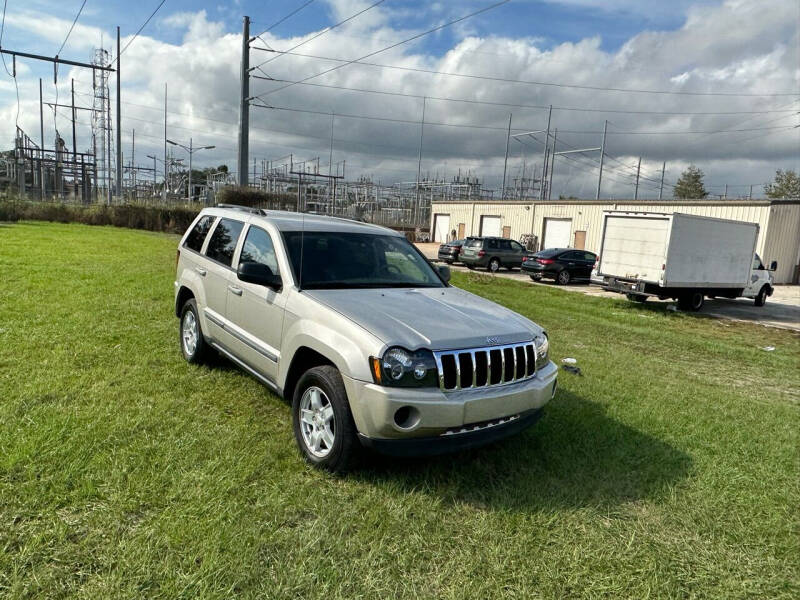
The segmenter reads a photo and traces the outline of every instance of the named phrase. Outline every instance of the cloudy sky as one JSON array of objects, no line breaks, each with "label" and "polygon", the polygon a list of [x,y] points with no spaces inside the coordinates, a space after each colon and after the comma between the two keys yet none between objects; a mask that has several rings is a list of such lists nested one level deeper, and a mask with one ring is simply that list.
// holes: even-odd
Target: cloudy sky
[{"label": "cloudy sky", "polygon": [[[122,56],[123,153],[128,158],[135,129],[137,163],[152,164],[144,155],[163,152],[164,84],[169,86],[168,136],[184,143],[213,144],[216,150],[195,154],[197,166],[227,164],[235,170],[242,15],[252,17],[252,35],[268,30],[252,43],[251,65],[263,64],[254,74],[279,81],[252,79],[250,92],[269,108],[251,108],[251,158],[276,160],[292,153],[296,160],[319,158],[324,173],[327,169],[333,118],[334,164],[346,159],[348,179],[364,175],[385,183],[415,180],[424,102],[422,173],[450,179],[460,170],[481,177],[488,188],[501,187],[509,115],[513,135],[545,129],[550,104],[558,151],[599,147],[605,120],[608,128],[602,195],[631,198],[637,161],[642,157],[640,197],[657,197],[662,163],[666,162],[666,183],[673,183],[687,165],[694,163],[706,173],[706,186],[715,194],[746,195],[753,183],[755,196],[779,168],[800,170],[800,8],[798,0],[754,0],[645,2],[640,0],[515,0],[365,59],[369,64],[348,63],[493,4],[493,0],[425,1],[388,0],[284,55],[256,49],[287,50],[377,2],[367,0],[294,0],[213,2],[209,0],[167,0]],[[44,102],[69,102],[70,79],[75,78],[76,104],[91,107],[92,77],[88,70],[60,67],[58,90],[54,84],[52,65],[19,59],[16,80],[0,70],[0,139],[3,147],[12,148],[16,123],[37,141],[39,137],[38,79],[43,78]],[[1,43],[3,48],[49,55],[57,53],[83,0],[8,0]],[[119,24],[124,48],[161,0],[87,2],[60,56],[87,62],[102,42],[107,48]],[[558,156],[552,193],[593,198],[597,179],[599,152]],[[542,134],[511,138],[507,180],[541,167]],[[71,147],[69,112],[45,109],[45,136],[49,147],[56,126]],[[90,112],[79,111],[78,150],[90,147]]]}]

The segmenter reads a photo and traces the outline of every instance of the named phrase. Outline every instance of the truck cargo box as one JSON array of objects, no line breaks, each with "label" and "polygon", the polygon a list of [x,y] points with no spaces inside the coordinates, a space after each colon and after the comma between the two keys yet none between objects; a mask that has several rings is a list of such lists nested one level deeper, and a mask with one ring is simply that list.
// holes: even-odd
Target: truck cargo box
[{"label": "truck cargo box", "polygon": [[598,275],[618,280],[644,282],[664,288],[744,288],[749,281],[759,230],[758,224],[685,214],[637,213],[610,211],[604,213]]}]

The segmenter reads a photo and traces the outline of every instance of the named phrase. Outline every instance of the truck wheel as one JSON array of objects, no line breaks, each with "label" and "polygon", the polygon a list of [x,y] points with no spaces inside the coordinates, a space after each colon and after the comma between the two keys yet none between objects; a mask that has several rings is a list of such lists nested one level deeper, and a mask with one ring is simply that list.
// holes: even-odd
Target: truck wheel
[{"label": "truck wheel", "polygon": [[339,371],[333,366],[325,365],[312,368],[305,372],[295,388],[292,405],[293,427],[296,441],[305,460],[313,466],[333,472],[343,472],[352,466],[360,450],[360,445],[343,382]]},{"label": "truck wheel", "polygon": [[487,268],[487,270],[493,273],[497,272],[500,269],[501,265],[500,260],[497,258],[492,258],[489,262]]},{"label": "truck wheel", "polygon": [[765,305],[767,296],[767,285],[763,286],[754,300],[754,306],[761,307]]},{"label": "truck wheel", "polygon": [[192,364],[198,364],[203,362],[207,358],[209,349],[207,345],[201,328],[196,305],[196,302],[192,297],[182,306],[179,331],[179,337],[182,353],[186,361]]},{"label": "truck wheel", "polygon": [[556,283],[563,285],[567,285],[571,278],[569,271],[565,269],[559,272],[556,279]]},{"label": "truck wheel", "polygon": [[700,292],[691,292],[682,296],[678,300],[678,305],[681,310],[695,312],[700,310],[704,304],[704,295]]}]

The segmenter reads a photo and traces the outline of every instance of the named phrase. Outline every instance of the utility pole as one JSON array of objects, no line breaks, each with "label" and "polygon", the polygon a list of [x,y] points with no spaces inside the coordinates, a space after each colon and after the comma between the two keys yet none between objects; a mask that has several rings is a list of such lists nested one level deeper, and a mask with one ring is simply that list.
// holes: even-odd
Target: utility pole
[{"label": "utility pole", "polygon": [[[332,110],[331,115],[331,136],[330,140],[329,163],[328,176],[332,175],[334,135],[334,122],[335,116]],[[328,205],[328,214],[335,214],[335,203],[336,181],[337,180],[333,179],[333,187],[332,191],[333,195],[331,199],[330,187],[328,187],[329,192]],[[338,175],[338,168],[337,173]]]},{"label": "utility pole", "polygon": [[39,154],[40,158],[40,192],[41,200],[45,200],[45,181],[44,158],[44,133],[43,110],[42,85],[42,80],[40,77],[39,82],[40,110],[40,141],[41,145]]},{"label": "utility pole", "polygon": [[72,117],[72,137],[73,157],[73,161],[77,163],[77,153],[76,130],[76,110],[75,106],[74,83],[74,77],[71,81],[71,95]]},{"label": "utility pole", "polygon": [[540,187],[540,200],[544,200],[545,196],[545,182],[547,170],[547,164],[549,144],[550,130],[552,111],[552,105],[550,105],[548,112],[548,117],[545,141],[544,145],[543,158],[542,179]]},{"label": "utility pole", "polygon": [[116,177],[116,189],[118,197],[122,195],[122,180],[123,174],[121,130],[121,91],[120,62],[120,27],[117,25],[117,46],[116,93],[116,122],[117,138],[116,142],[117,152]]},{"label": "utility pole", "polygon": [[724,198],[727,199],[728,184],[725,184],[724,194]]},{"label": "utility pole", "polygon": [[243,16],[242,48],[241,63],[240,86],[239,136],[238,141],[238,182],[240,186],[248,186],[249,138],[249,66],[250,20],[248,16]]},{"label": "utility pole", "polygon": [[135,200],[137,198],[136,185],[136,178],[135,155],[135,129],[132,129],[132,147],[130,163],[131,161],[131,173],[133,189],[133,194]]},{"label": "utility pole", "polygon": [[659,194],[659,200],[661,200],[663,196],[664,174],[665,176],[665,160],[662,164],[662,171],[660,183]]},{"label": "utility pole", "polygon": [[501,189],[501,199],[505,196],[506,181],[507,167],[509,148],[510,136],[512,117],[512,112],[509,115],[509,121],[507,135],[507,140],[505,154],[504,166],[503,181]]},{"label": "utility pole", "polygon": [[748,199],[750,200],[752,199],[752,195],[753,185],[751,184],[749,188],[749,192]]},{"label": "utility pole", "polygon": [[640,176],[641,158],[640,156],[639,158],[637,168],[636,176],[635,189],[634,200],[638,199],[639,180]]},{"label": "utility pole", "polygon": [[600,164],[596,196],[596,200],[600,199],[603,166],[605,151],[606,136],[607,128],[608,121],[606,120],[604,124],[603,136],[601,145]]},{"label": "utility pole", "polygon": [[[189,153],[189,163],[188,186],[188,192],[187,194],[189,203],[193,202],[192,201],[192,169],[193,147],[193,142],[190,136]],[[247,169],[247,165],[245,163],[244,168],[246,174]]]},{"label": "utility pole", "polygon": [[168,181],[168,174],[169,170],[168,168],[167,145],[167,83],[165,83],[164,90],[164,162],[165,166],[164,175],[164,186],[162,194],[162,199],[165,203],[167,199]]},{"label": "utility pole", "polygon": [[422,117],[420,133],[419,151],[418,162],[418,170],[416,184],[415,214],[420,210],[420,190],[421,166],[423,143],[424,127],[426,104],[427,97],[423,97],[423,102]]},{"label": "utility pole", "polygon": [[552,185],[556,151],[557,131],[557,127],[554,132],[553,141],[553,145],[551,155],[550,169],[549,182],[547,188],[547,199],[550,200],[551,196]]}]

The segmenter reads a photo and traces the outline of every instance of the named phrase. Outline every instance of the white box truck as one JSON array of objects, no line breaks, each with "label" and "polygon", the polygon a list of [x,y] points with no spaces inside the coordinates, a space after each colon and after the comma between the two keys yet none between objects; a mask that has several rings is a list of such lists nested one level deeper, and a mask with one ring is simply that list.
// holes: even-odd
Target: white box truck
[{"label": "white box truck", "polygon": [[601,245],[593,280],[608,290],[626,294],[629,299],[644,302],[650,296],[675,299],[683,310],[698,310],[703,307],[705,297],[753,297],[757,306],[762,306],[773,291],[772,271],[778,266],[775,261],[767,270],[755,251],[759,229],[758,224],[678,213],[669,214],[608,211],[603,214]]}]

